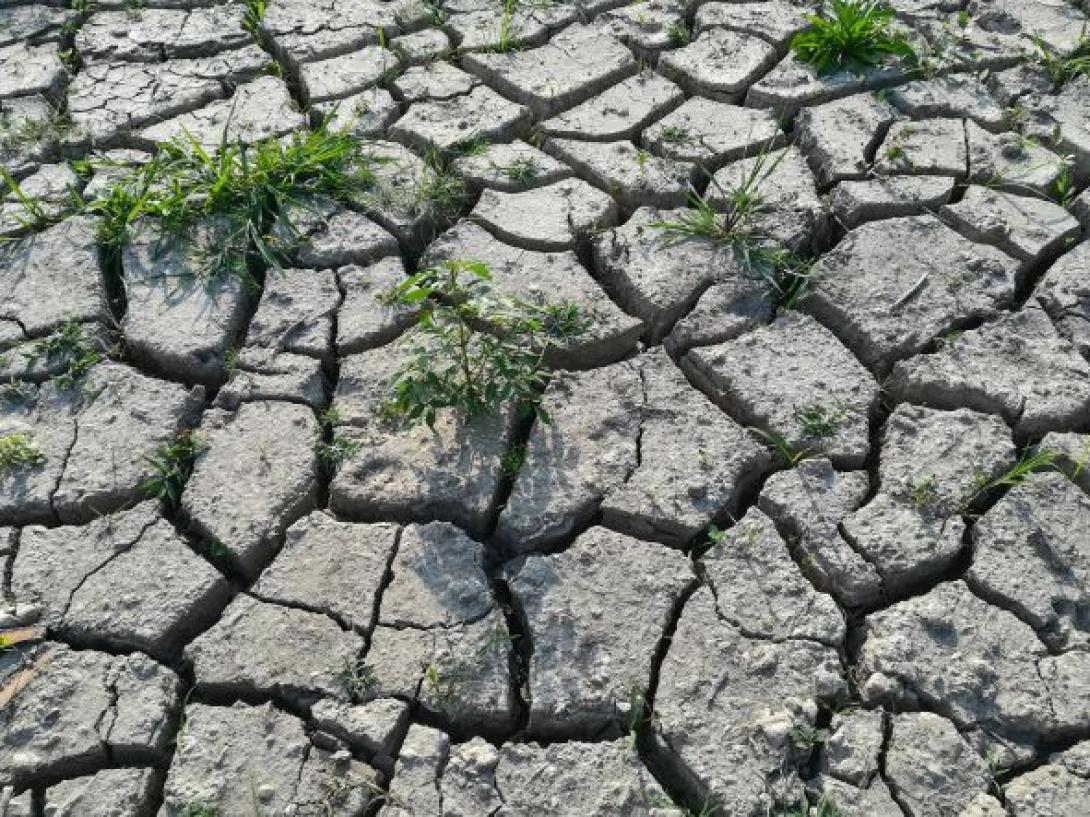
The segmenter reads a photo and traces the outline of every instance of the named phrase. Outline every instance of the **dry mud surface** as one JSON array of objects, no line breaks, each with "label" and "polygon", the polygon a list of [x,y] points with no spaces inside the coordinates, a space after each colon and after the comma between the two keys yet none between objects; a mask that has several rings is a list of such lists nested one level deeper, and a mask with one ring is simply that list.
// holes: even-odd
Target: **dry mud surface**
[{"label": "dry mud surface", "polygon": [[[497,0],[270,0],[254,41],[239,2],[101,0],[81,14],[49,1],[0,0],[0,160],[47,207],[62,207],[71,188],[90,198],[111,184],[108,169],[78,176],[67,162],[97,153],[137,165],[157,143],[188,130],[205,145],[291,134],[331,111],[385,158],[383,177],[405,196],[317,217],[292,269],[260,275],[256,291],[231,280],[193,286],[182,259],[156,257],[139,233],[112,270],[96,248],[94,220],[78,215],[21,238],[16,196],[0,202],[0,292],[0,433],[32,434],[43,461],[1,474],[0,814],[10,817],[540,816],[803,815],[806,802],[846,817],[1075,817],[1090,813],[1090,423],[1090,195],[1090,78],[1055,85],[1033,56],[1035,41],[1061,55],[1076,48],[1090,5],[1076,0],[893,0],[926,67],[817,77],[787,52],[812,3],[588,0],[516,3],[506,22]],[[376,412],[411,314],[385,308],[376,295],[431,258],[484,259],[509,291],[572,298],[594,321],[588,337],[557,353],[544,398],[551,423],[441,416],[434,430],[384,431]],[[808,292],[792,304],[702,238],[668,242],[650,225],[684,205],[688,186],[730,188],[768,147],[786,153],[763,189],[762,228],[815,263]],[[155,452],[186,427],[207,442],[174,508],[144,498]],[[74,388],[38,349],[73,322],[112,351]],[[412,198],[438,150],[468,189],[456,217],[434,220]],[[984,487],[1036,450],[1055,451],[1054,464],[1010,485]],[[335,434],[351,440],[351,456],[333,467],[318,454]],[[769,435],[807,456],[790,463]],[[38,126],[58,114],[69,127]]]}]

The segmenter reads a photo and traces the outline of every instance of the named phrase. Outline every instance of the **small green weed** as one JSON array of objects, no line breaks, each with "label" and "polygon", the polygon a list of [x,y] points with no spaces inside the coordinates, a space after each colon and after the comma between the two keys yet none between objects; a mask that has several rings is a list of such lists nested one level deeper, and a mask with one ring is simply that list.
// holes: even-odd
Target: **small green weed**
[{"label": "small green weed", "polygon": [[0,652],[3,652],[14,647],[15,642],[13,640],[2,634],[0,634]]},{"label": "small green weed", "polygon": [[176,507],[185,484],[191,472],[197,456],[206,448],[206,444],[198,434],[190,430],[183,430],[171,442],[161,445],[153,456],[147,458],[155,474],[143,483],[142,489],[146,496],[156,498],[170,507]]},{"label": "small green weed", "polygon": [[321,461],[331,466],[337,466],[358,453],[363,444],[343,434],[334,434],[329,442],[324,442],[319,445],[318,454]]},{"label": "small green weed", "polygon": [[810,449],[796,448],[790,444],[784,436],[773,430],[765,430],[755,429],[756,433],[763,438],[784,461],[789,467],[793,467],[814,453]]},{"label": "small green weed", "polygon": [[818,74],[826,74],[841,70],[846,70],[858,73],[881,64],[892,58],[915,60],[915,52],[902,34],[892,30],[894,11],[879,0],[829,0],[829,14],[811,15],[807,17],[810,27],[796,35],[791,42],[791,49],[797,59],[814,67]]},{"label": "small green weed", "polygon": [[502,174],[512,181],[518,183],[524,183],[538,177],[539,169],[534,159],[530,157],[525,157],[516,160],[509,165],[504,166],[499,169]]},{"label": "small green weed", "polygon": [[334,682],[350,699],[356,699],[366,696],[376,689],[378,685],[378,680],[372,667],[360,658],[346,658],[334,677]]},{"label": "small green weed", "polygon": [[74,388],[91,368],[103,359],[103,353],[89,346],[80,324],[74,321],[68,321],[59,332],[35,343],[30,353],[24,353],[25,357],[32,359],[43,356],[48,362],[60,359],[66,362],[68,368],[55,380],[60,387],[66,389]]},{"label": "small green weed", "polygon": [[343,418],[342,413],[338,406],[331,404],[319,414],[319,421],[323,424],[331,427],[339,424]]},{"label": "small green weed", "polygon": [[504,475],[508,477],[515,477],[519,472],[525,463],[527,450],[525,445],[517,445],[508,450],[503,456],[501,460],[501,470]]},{"label": "small green weed", "polygon": [[816,728],[808,726],[797,726],[792,729],[789,734],[789,739],[793,747],[799,750],[808,751],[825,742],[829,735],[828,730]]},{"label": "small green weed", "polygon": [[387,294],[389,302],[423,309],[416,325],[401,339],[402,346],[410,351],[408,361],[394,377],[383,413],[389,418],[413,423],[422,420],[432,427],[440,410],[451,409],[468,418],[494,412],[510,401],[522,402],[547,422],[548,418],[539,405],[539,392],[545,381],[542,361],[549,339],[569,337],[580,322],[578,308],[568,304],[538,304],[500,294],[491,285],[491,272],[484,263],[469,261],[447,261],[411,276]]},{"label": "small green weed", "polygon": [[680,47],[686,46],[691,42],[692,34],[689,28],[682,21],[676,21],[669,26],[668,35],[671,41],[675,46]]},{"label": "small green weed", "polygon": [[831,409],[822,404],[815,403],[796,410],[795,415],[807,436],[818,438],[831,438],[845,418],[845,412],[840,408]]},{"label": "small green weed", "polygon": [[25,192],[21,185],[5,167],[0,164],[0,180],[3,184],[0,188],[0,195],[5,195],[9,190],[23,208],[22,212],[14,217],[24,229],[35,231],[41,230],[61,219],[61,214],[49,214],[41,201]]},{"label": "small green weed", "polygon": [[689,207],[675,220],[653,222],[649,226],[662,232],[672,239],[704,238],[731,250],[737,260],[749,274],[764,281],[782,299],[784,308],[791,308],[804,293],[808,285],[811,263],[779,245],[769,237],[761,234],[755,224],[756,217],[766,204],[760,188],[775,171],[786,155],[786,150],[772,156],[770,143],[757,156],[737,185],[725,188],[713,178],[711,182],[727,203],[725,213],[715,210],[707,198],[692,191],[689,197]]},{"label": "small green weed", "polygon": [[179,817],[221,817],[221,813],[218,806],[208,804],[201,802],[190,802],[181,812]]},{"label": "small green weed", "polygon": [[1030,453],[1023,454],[1015,464],[1005,472],[987,483],[982,490],[1004,487],[1016,487],[1022,484],[1034,473],[1054,468],[1058,453],[1047,448]]},{"label": "small green weed", "polygon": [[18,431],[0,435],[0,473],[5,473],[43,464],[45,460],[45,456],[37,446],[30,432]]},{"label": "small green weed", "polygon": [[43,118],[10,119],[6,117],[0,118],[0,155],[9,155],[21,148],[43,145],[56,144],[73,132],[74,126],[70,119],[61,113],[54,112]]},{"label": "small green weed", "polygon": [[1074,49],[1066,55],[1062,55],[1055,51],[1039,38],[1034,39],[1036,61],[1046,72],[1053,84],[1054,90],[1058,90],[1076,76],[1090,75],[1090,40],[1083,29]]},{"label": "small green weed", "polygon": [[260,35],[259,25],[264,18],[267,4],[267,0],[246,0],[246,9],[243,20],[245,28],[256,41]]},{"label": "small green weed", "polygon": [[934,476],[927,476],[914,479],[909,485],[909,495],[913,503],[917,508],[924,509],[934,506],[939,500],[936,482]]},{"label": "small green weed", "polygon": [[670,125],[663,128],[659,135],[659,139],[664,142],[670,144],[682,144],[689,141],[690,136],[686,128],[678,125]]}]

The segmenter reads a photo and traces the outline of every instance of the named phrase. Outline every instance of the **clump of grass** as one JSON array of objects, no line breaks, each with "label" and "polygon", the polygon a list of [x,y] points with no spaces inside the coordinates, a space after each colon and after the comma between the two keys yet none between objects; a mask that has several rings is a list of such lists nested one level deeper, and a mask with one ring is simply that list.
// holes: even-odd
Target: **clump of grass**
[{"label": "clump of grass", "polygon": [[361,659],[345,658],[343,663],[334,676],[334,684],[351,699],[357,699],[371,693],[378,685],[378,680],[372,667]]},{"label": "clump of grass", "polygon": [[44,357],[48,363],[58,360],[66,362],[66,369],[55,381],[64,389],[73,388],[93,366],[102,360],[104,356],[102,352],[89,345],[80,324],[74,321],[69,321],[56,333],[34,344],[30,353],[23,353],[29,358]]},{"label": "clump of grass", "polygon": [[689,141],[690,137],[686,128],[678,125],[670,125],[663,128],[659,135],[659,139],[668,144],[681,144]]},{"label": "clump of grass", "polygon": [[23,148],[39,145],[56,144],[73,131],[74,126],[67,116],[54,112],[42,118],[29,118],[13,119],[6,117],[0,118],[0,155],[10,155]]},{"label": "clump of grass", "polygon": [[201,802],[190,802],[181,812],[179,817],[221,817],[221,812],[217,806]]},{"label": "clump of grass", "polygon": [[671,41],[675,46],[680,47],[686,46],[691,42],[692,34],[689,28],[682,21],[676,21],[669,26],[668,35]]},{"label": "clump of grass", "polygon": [[30,432],[22,431],[17,431],[0,435],[0,474],[7,473],[43,464],[45,460],[45,456],[37,446]]},{"label": "clump of grass", "polygon": [[791,49],[798,60],[813,66],[819,75],[842,70],[860,72],[884,63],[891,59],[915,60],[915,52],[902,34],[893,30],[894,11],[884,3],[873,0],[830,0],[828,13],[806,16],[810,26],[792,39]]},{"label": "clump of grass", "polygon": [[[315,130],[294,134],[286,140],[271,138],[249,146],[243,143],[225,144],[208,153],[190,133],[162,145],[153,159],[89,204],[88,209],[102,216],[98,240],[108,251],[116,253],[129,240],[131,227],[142,217],[154,220],[162,238],[181,239],[192,236],[199,224],[215,223],[222,226],[214,251],[209,253],[202,271],[206,275],[235,274],[246,277],[248,260],[252,255],[269,267],[280,269],[301,235],[285,212],[292,203],[323,197],[346,202],[374,185],[373,162],[359,142],[346,132],[330,130],[323,125]],[[270,226],[279,214],[276,236],[270,235]]]},{"label": "clump of grass", "polygon": [[1036,61],[1044,70],[1052,82],[1054,90],[1058,90],[1076,76],[1090,76],[1090,38],[1086,37],[1085,29],[1081,32],[1074,49],[1066,55],[1058,53],[1039,38],[1034,39]]},{"label": "clump of grass", "polygon": [[537,177],[539,170],[534,159],[529,157],[524,157],[516,160],[510,164],[499,168],[500,172],[510,180],[517,183],[524,183]]},{"label": "clump of grass", "polygon": [[810,449],[794,447],[782,434],[773,430],[765,430],[755,429],[756,433],[769,444],[772,448],[787,465],[793,468],[800,462],[813,454]]},{"label": "clump of grass", "polygon": [[142,489],[146,496],[156,498],[170,507],[176,507],[179,501],[186,481],[191,473],[196,457],[206,448],[206,444],[198,434],[190,430],[183,430],[171,442],[161,445],[153,456],[147,458],[155,474],[143,483]]},{"label": "clump of grass", "polygon": [[782,298],[784,308],[791,308],[804,292],[809,281],[810,264],[803,258],[777,244],[771,237],[761,234],[756,224],[756,218],[766,205],[761,187],[775,171],[786,155],[786,149],[773,156],[768,145],[758,155],[739,183],[726,189],[712,177],[711,183],[727,202],[725,212],[718,212],[705,197],[691,191],[689,197],[689,207],[675,220],[653,222],[649,226],[676,240],[688,238],[704,238],[732,251],[735,257],[748,273],[762,280]]},{"label": "clump of grass", "polygon": [[909,495],[913,503],[917,508],[924,509],[936,505],[939,499],[936,482],[933,476],[915,478],[909,485]]},{"label": "clump of grass", "polygon": [[255,41],[259,40],[260,34],[259,26],[265,15],[267,3],[267,0],[246,0],[246,9],[243,20],[244,26],[247,31]]},{"label": "clump of grass", "polygon": [[546,379],[542,359],[549,340],[571,337],[580,332],[585,322],[578,308],[572,303],[540,304],[502,295],[491,285],[492,275],[486,264],[472,261],[447,261],[409,277],[386,295],[389,302],[421,309],[417,324],[403,338],[402,345],[409,350],[408,360],[394,376],[383,412],[387,418],[414,423],[421,420],[433,427],[439,410],[452,409],[467,419],[495,412],[510,401],[523,404],[547,422],[549,417],[540,406],[540,392]]}]

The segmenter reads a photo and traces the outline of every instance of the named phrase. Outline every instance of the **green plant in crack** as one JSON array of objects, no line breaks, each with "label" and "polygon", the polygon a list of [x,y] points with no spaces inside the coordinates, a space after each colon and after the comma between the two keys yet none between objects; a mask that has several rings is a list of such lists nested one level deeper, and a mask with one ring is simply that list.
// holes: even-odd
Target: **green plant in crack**
[{"label": "green plant in crack", "polygon": [[803,751],[809,751],[822,744],[827,740],[829,735],[828,730],[809,726],[796,726],[790,730],[788,737],[791,744],[795,749]]},{"label": "green plant in crack", "polygon": [[857,73],[882,64],[893,58],[915,61],[915,52],[903,34],[893,30],[894,10],[879,0],[830,0],[827,13],[806,16],[810,26],[791,40],[791,50],[799,61],[812,65],[819,74],[826,74],[845,69]]},{"label": "green plant in crack", "polygon": [[746,273],[765,282],[782,300],[785,308],[791,308],[805,292],[809,282],[811,262],[780,246],[773,238],[761,233],[756,218],[766,206],[761,188],[775,172],[786,155],[786,149],[772,155],[770,141],[754,159],[737,185],[725,187],[712,177],[711,183],[726,203],[724,212],[717,211],[705,196],[701,196],[694,189],[689,196],[689,206],[677,219],[653,222],[648,226],[660,231],[672,242],[692,238],[703,238],[731,251]]},{"label": "green plant in crack", "polygon": [[782,434],[773,430],[754,429],[756,433],[764,440],[789,467],[793,467],[814,453],[810,449],[794,447]]},{"label": "green plant in crack", "polygon": [[934,476],[929,475],[915,478],[908,484],[909,496],[916,508],[925,509],[935,506],[939,500],[936,480]]},{"label": "green plant in crack", "polygon": [[963,513],[978,498],[992,491],[1007,488],[1014,488],[1025,483],[1034,473],[1056,469],[1059,452],[1049,449],[1042,449],[1023,453],[1015,463],[996,477],[990,479],[979,470],[973,473],[975,490],[965,501],[962,508]]},{"label": "green plant in crack", "polygon": [[658,137],[662,142],[669,144],[682,144],[690,141],[690,136],[686,128],[678,125],[670,125],[665,127],[659,132]]},{"label": "green plant in crack", "polygon": [[40,465],[45,462],[45,456],[38,447],[29,431],[17,431],[0,434],[0,475],[31,467]]},{"label": "green plant in crack", "polygon": [[180,813],[179,817],[221,817],[221,813],[219,807],[201,802],[191,802],[184,807]]},{"label": "green plant in crack", "polygon": [[515,477],[522,468],[526,461],[527,449],[525,445],[516,445],[504,453],[500,464],[502,473],[508,477]]},{"label": "green plant in crack", "polygon": [[357,454],[362,447],[361,443],[344,434],[337,433],[333,435],[329,442],[323,442],[319,444],[318,453],[320,460],[329,466],[337,466]]},{"label": "green plant in crack", "polygon": [[244,26],[248,33],[257,41],[260,35],[260,24],[264,17],[266,12],[267,0],[246,0],[246,9],[243,20]]},{"label": "green plant in crack", "polygon": [[372,667],[361,658],[345,658],[341,666],[335,674],[333,680],[335,685],[351,699],[357,699],[367,696],[377,688],[378,680]]},{"label": "green plant in crack", "polygon": [[180,499],[185,483],[191,472],[196,458],[207,446],[203,439],[195,432],[190,430],[183,430],[171,441],[160,446],[154,455],[146,458],[155,473],[143,483],[142,490],[146,496],[156,498],[170,507],[176,507]]},{"label": "green plant in crack", "polygon": [[1080,34],[1074,48],[1064,55],[1056,51],[1039,38],[1034,38],[1035,60],[1044,70],[1053,84],[1053,90],[1058,90],[1076,76],[1090,76],[1090,41],[1084,28]]},{"label": "green plant in crack", "polygon": [[24,357],[32,360],[43,356],[48,363],[59,361],[66,363],[65,369],[55,380],[61,388],[68,389],[74,388],[94,365],[103,360],[104,356],[102,352],[92,347],[83,333],[82,325],[75,321],[69,321],[56,333],[35,343],[29,352],[24,352]]},{"label": "green plant in crack", "polygon": [[842,408],[831,408],[819,403],[815,403],[796,409],[795,416],[807,436],[817,438],[830,438],[835,434],[837,429],[844,421],[846,414]]},{"label": "green plant in crack", "polygon": [[438,412],[448,408],[467,418],[493,413],[509,402],[521,403],[547,422],[548,418],[540,406],[540,393],[546,378],[542,360],[549,341],[572,337],[582,326],[582,314],[574,304],[536,303],[502,294],[493,286],[491,272],[483,262],[447,261],[412,275],[387,294],[386,301],[421,309],[417,323],[399,341],[406,353],[406,362],[393,377],[382,413],[390,419],[434,425]]},{"label": "green plant in crack", "polygon": [[686,46],[691,42],[692,34],[689,28],[682,21],[675,21],[668,29],[668,35],[671,41],[675,46],[680,47]]},{"label": "green plant in crack", "polygon": [[[210,153],[190,133],[161,145],[153,158],[88,205],[87,210],[100,215],[99,241],[108,252],[116,254],[129,239],[132,226],[143,217],[155,221],[162,239],[179,241],[192,238],[199,224],[215,223],[222,229],[200,269],[206,275],[235,274],[246,278],[250,257],[278,270],[286,263],[286,255],[301,239],[288,214],[289,205],[325,197],[346,202],[375,186],[374,162],[359,141],[346,132],[330,130],[323,125],[315,130],[297,133],[286,139],[271,138],[252,145],[224,143]],[[274,235],[269,230],[275,219],[278,227]]]}]

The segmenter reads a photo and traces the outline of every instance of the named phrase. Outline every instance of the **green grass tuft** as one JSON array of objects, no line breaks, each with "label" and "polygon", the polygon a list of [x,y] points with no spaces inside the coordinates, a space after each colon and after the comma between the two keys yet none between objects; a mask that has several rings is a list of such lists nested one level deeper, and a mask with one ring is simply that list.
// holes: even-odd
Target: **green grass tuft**
[{"label": "green grass tuft", "polygon": [[[129,239],[132,227],[139,219],[152,218],[164,238],[183,239],[191,236],[199,224],[213,222],[224,225],[224,234],[217,238],[217,252],[210,253],[201,273],[208,275],[233,274],[246,277],[249,258],[255,258],[270,268],[281,269],[301,235],[286,215],[289,205],[319,197],[347,201],[374,186],[373,162],[361,144],[349,134],[322,127],[283,139],[271,138],[252,145],[226,144],[209,153],[189,134],[162,145],[152,160],[88,205],[89,210],[102,216],[98,240],[109,252],[117,253]],[[277,235],[270,235],[270,228],[279,214]]]},{"label": "green grass tuft", "polygon": [[893,58],[915,61],[915,52],[902,34],[892,30],[894,11],[879,0],[830,0],[828,14],[807,16],[810,27],[796,35],[791,42],[791,48],[797,59],[814,67],[819,75],[844,70],[858,73],[886,62]]},{"label": "green grass tuft", "polygon": [[193,465],[198,454],[206,448],[204,441],[193,431],[183,430],[170,442],[160,446],[155,455],[147,458],[156,474],[143,483],[142,489],[146,496],[157,498],[170,507],[176,507],[179,501],[186,481],[192,471]]}]

